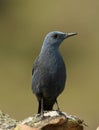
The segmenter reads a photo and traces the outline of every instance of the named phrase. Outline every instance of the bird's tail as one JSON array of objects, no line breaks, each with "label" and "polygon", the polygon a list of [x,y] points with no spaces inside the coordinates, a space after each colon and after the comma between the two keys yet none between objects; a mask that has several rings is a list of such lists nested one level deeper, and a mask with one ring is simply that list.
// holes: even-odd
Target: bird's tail
[{"label": "bird's tail", "polygon": [[[42,99],[42,100],[39,100],[38,113],[43,113],[44,111],[49,111],[53,109],[53,106],[55,102],[55,100]],[[43,101],[42,101],[43,100]]]}]

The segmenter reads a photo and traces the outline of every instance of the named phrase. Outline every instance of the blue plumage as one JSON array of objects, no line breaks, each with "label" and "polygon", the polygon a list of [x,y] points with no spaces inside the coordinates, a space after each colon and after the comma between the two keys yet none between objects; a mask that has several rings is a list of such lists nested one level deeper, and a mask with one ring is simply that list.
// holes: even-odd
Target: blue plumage
[{"label": "blue plumage", "polygon": [[39,55],[36,59],[34,63],[33,69],[32,72],[32,88],[33,92],[36,96],[39,104],[38,111],[38,113],[43,113],[43,111],[50,110],[52,110],[55,102],[57,103],[57,98],[62,91],[64,90],[66,78],[66,68],[62,57],[59,51],[59,47],[63,40],[71,36],[76,35],[76,33],[65,33],[57,31],[55,31],[47,34],[45,38],[42,46],[41,51]]}]

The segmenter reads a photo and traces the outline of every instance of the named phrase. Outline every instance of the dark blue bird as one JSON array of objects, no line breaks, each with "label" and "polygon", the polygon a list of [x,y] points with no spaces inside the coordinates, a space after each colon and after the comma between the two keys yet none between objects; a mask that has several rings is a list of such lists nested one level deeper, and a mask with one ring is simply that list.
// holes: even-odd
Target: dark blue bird
[{"label": "dark blue bird", "polygon": [[42,113],[41,114],[45,111],[48,111],[53,109],[53,105],[56,103],[59,111],[58,103],[57,102],[57,98],[62,91],[64,90],[66,78],[66,68],[62,57],[59,51],[59,47],[63,40],[71,36],[73,36],[77,34],[78,33],[65,33],[57,31],[55,31],[47,34],[45,38],[39,55],[36,59],[34,63],[33,69],[32,72],[32,88],[33,92],[36,96],[39,104],[38,111],[38,113]]}]

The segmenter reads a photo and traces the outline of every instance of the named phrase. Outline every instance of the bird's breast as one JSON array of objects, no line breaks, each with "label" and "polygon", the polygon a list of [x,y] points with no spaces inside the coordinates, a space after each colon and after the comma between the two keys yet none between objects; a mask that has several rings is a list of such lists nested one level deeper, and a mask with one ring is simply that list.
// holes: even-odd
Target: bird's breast
[{"label": "bird's breast", "polygon": [[41,69],[45,71],[43,72],[46,72],[47,76],[48,74],[50,78],[48,79],[51,79],[52,82],[57,82],[58,84],[58,80],[60,82],[65,82],[66,76],[66,68],[63,60],[60,54],[61,53],[55,52],[50,53],[52,52],[48,53],[50,52],[46,53],[46,56],[43,57],[43,61],[42,65],[43,69]]}]

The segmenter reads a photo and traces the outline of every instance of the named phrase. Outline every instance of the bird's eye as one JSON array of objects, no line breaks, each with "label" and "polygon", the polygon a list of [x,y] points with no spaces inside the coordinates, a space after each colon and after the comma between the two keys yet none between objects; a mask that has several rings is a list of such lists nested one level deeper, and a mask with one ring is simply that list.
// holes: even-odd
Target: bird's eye
[{"label": "bird's eye", "polygon": [[54,34],[53,37],[54,39],[58,38],[58,34]]}]

